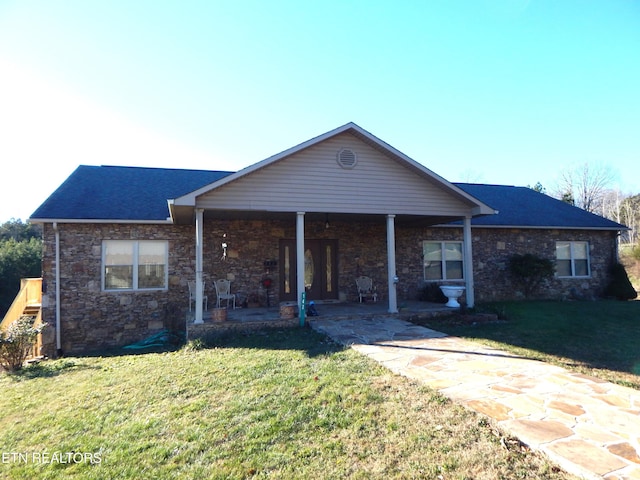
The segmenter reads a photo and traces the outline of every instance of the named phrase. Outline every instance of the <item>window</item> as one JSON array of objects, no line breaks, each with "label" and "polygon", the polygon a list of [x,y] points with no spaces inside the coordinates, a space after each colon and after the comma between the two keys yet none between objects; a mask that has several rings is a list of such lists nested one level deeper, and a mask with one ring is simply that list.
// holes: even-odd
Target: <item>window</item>
[{"label": "window", "polygon": [[164,241],[146,241],[111,240],[103,242],[103,290],[131,290],[154,289],[165,289],[167,285],[167,269],[168,243]]},{"label": "window", "polygon": [[443,280],[461,280],[464,278],[463,273],[463,246],[462,242],[439,242],[425,241],[423,244],[423,255],[424,277],[426,281]]},{"label": "window", "polygon": [[556,242],[556,275],[559,277],[586,277],[590,276],[589,254],[589,247],[588,242]]}]

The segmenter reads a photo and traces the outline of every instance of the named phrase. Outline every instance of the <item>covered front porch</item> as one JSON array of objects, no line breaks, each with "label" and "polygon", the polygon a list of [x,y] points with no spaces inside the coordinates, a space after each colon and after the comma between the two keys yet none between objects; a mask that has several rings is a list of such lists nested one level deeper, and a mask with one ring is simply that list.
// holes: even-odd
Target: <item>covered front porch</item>
[{"label": "covered front porch", "polygon": [[[356,281],[361,275],[370,278],[378,299],[375,308],[381,312],[395,314],[406,308],[407,302],[418,297],[416,293],[426,285],[422,273],[422,239],[428,226],[436,223],[436,219],[389,215],[332,215],[330,228],[318,215],[301,212],[291,213],[263,213],[263,220],[221,218],[220,214],[196,208],[195,275],[192,316],[195,323],[205,323],[210,315],[206,308],[216,304],[217,292],[212,286],[217,279],[231,280],[231,290],[237,306],[255,306],[231,315],[257,317],[256,303],[262,307],[275,306],[271,311],[276,318],[283,303],[294,305],[298,311],[303,301],[301,292],[305,293],[307,301],[323,301],[335,312],[340,304],[342,309],[358,298]],[[472,308],[474,304],[470,217],[464,217],[463,228],[450,229],[447,235],[461,242],[465,278],[450,282],[465,287],[465,303]],[[243,212],[234,212],[235,218],[248,215]],[[325,292],[315,291],[318,284]],[[401,255],[398,263],[397,252]]]},{"label": "covered front porch", "polygon": [[[421,281],[424,258],[419,238],[411,238],[410,231],[419,232],[426,227],[460,221],[462,231],[458,261],[463,270],[455,278],[458,283],[464,283],[467,306],[473,307],[474,301],[471,219],[476,216],[496,213],[493,209],[351,122],[180,197],[168,200],[171,219],[175,225],[195,225],[195,324],[206,323],[203,308],[208,275],[235,281],[235,289],[254,288],[258,251],[264,251],[263,264],[278,290],[278,301],[292,301],[301,309],[303,292],[308,300],[347,297],[355,278],[361,275],[372,277],[384,296],[385,314],[400,314],[403,300],[401,288],[409,282],[416,286]],[[256,228],[243,234],[237,229],[224,230],[233,222],[255,222]],[[211,256],[215,253],[223,259],[234,260],[222,262]]]}]

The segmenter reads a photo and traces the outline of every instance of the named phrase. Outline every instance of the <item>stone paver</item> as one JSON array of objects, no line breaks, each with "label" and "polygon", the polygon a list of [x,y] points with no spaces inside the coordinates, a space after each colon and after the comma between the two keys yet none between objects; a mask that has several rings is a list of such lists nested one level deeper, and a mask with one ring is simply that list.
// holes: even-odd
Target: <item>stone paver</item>
[{"label": "stone paver", "polygon": [[391,316],[372,319],[334,320],[317,318],[310,321],[313,328],[375,360],[395,373],[403,375],[429,386],[467,407],[493,419],[498,426],[532,448],[542,452],[568,472],[587,479],[640,480],[640,392],[548,364],[468,342]]}]

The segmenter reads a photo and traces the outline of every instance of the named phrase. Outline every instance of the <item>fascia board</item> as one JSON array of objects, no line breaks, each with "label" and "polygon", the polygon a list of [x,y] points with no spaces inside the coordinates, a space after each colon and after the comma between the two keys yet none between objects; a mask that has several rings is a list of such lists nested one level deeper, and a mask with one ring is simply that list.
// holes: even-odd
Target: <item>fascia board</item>
[{"label": "fascia board", "polygon": [[[555,226],[551,225],[547,226],[536,226],[514,225],[471,225],[471,229],[504,229],[502,230],[510,229],[533,230],[573,230],[596,231],[627,231],[632,229],[626,227],[622,228],[610,227],[593,227],[561,226]],[[441,224],[437,224],[432,226],[435,228],[463,228],[463,225]]]},{"label": "fascia board", "polygon": [[442,185],[459,197],[476,206],[473,210],[473,215],[489,215],[497,213],[497,211],[461,189],[426,167],[369,132],[354,124],[351,124],[353,129],[374,143],[394,156],[400,159],[424,176]]},{"label": "fascia board", "polygon": [[56,223],[61,224],[112,224],[116,223],[121,224],[165,224],[169,225],[173,223],[170,217],[165,220],[145,220],[125,219],[127,220],[119,219],[79,219],[51,218],[29,218],[27,221],[34,224]]},{"label": "fascia board", "polygon": [[278,161],[343,132],[355,127],[355,124],[349,123],[324,134],[313,138],[265,159],[227,176],[217,181],[202,187],[181,197],[171,200],[174,205],[181,206],[195,206],[197,197],[252,173]]}]

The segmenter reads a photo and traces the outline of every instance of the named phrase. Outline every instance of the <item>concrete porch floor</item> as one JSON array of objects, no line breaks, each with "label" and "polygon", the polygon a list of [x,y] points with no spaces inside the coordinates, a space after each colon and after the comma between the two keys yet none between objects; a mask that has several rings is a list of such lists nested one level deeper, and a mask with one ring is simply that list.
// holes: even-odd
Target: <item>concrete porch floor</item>
[{"label": "concrete porch floor", "polygon": [[[305,317],[308,318],[322,318],[335,320],[363,318],[370,319],[382,316],[389,317],[388,305],[385,301],[360,303],[356,302],[315,302],[316,309],[319,315],[318,317]],[[280,311],[280,305],[268,307],[238,308],[227,308],[227,317],[226,322],[239,324],[261,323],[281,320]],[[403,319],[428,318],[453,313],[459,309],[447,307],[443,304],[415,301],[398,301],[399,313],[391,315]],[[213,311],[211,307],[203,313],[203,322],[208,323],[215,323],[213,319]],[[188,315],[187,322],[192,324],[196,313],[192,310]],[[294,307],[295,318],[299,319],[297,307]]]}]

